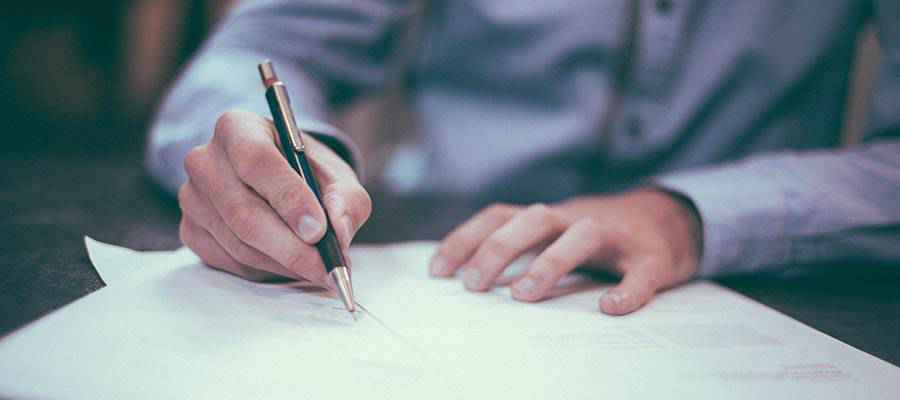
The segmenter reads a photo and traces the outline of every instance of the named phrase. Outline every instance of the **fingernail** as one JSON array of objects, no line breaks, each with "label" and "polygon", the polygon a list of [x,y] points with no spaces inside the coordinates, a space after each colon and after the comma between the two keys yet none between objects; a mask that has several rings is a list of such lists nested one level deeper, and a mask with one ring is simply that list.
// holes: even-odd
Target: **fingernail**
[{"label": "fingernail", "polygon": [[533,291],[537,286],[535,281],[531,278],[526,276],[518,281],[514,284],[512,289],[516,292],[516,295],[527,298],[531,297]]},{"label": "fingernail", "polygon": [[615,292],[607,292],[600,301],[606,303],[604,309],[607,309],[611,311],[616,311],[620,309],[623,301],[623,297],[619,293]]},{"label": "fingernail", "polygon": [[464,282],[467,288],[473,290],[477,289],[480,285],[481,277],[481,273],[479,269],[473,268],[466,268],[464,272]]},{"label": "fingernail", "polygon": [[446,260],[440,256],[436,256],[432,258],[429,268],[430,274],[434,276],[444,276],[446,273],[447,265]]},{"label": "fingernail", "polygon": [[317,238],[323,226],[314,218],[308,215],[304,215],[300,220],[297,228],[299,236],[308,243],[312,244]]}]

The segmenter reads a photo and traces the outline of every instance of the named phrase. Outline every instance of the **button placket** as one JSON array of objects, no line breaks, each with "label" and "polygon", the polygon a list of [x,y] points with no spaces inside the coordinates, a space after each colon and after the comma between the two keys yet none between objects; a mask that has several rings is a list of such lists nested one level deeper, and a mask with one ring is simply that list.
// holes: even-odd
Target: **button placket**
[{"label": "button placket", "polygon": [[674,0],[655,0],[655,9],[657,13],[663,15],[667,15],[671,11],[674,6]]},{"label": "button placket", "polygon": [[624,132],[627,137],[632,140],[636,140],[640,139],[643,134],[643,122],[640,116],[634,113],[629,113],[626,117],[624,125]]},{"label": "button placket", "polygon": [[677,57],[677,51],[684,31],[689,3],[685,0],[677,3],[673,0],[650,0],[641,3],[640,20],[637,51],[638,51],[635,82],[641,91],[654,92],[664,85],[672,70]]}]

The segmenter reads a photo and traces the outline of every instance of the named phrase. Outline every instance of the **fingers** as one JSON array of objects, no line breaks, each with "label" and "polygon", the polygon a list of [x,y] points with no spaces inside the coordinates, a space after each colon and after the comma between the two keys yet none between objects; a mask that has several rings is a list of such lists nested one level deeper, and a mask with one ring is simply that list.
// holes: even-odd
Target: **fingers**
[{"label": "fingers", "polygon": [[[219,119],[213,141],[223,150],[239,179],[264,198],[306,244],[316,244],[325,233],[325,214],[311,189],[283,158],[276,146],[274,128],[270,122],[253,114],[241,112],[228,112]],[[359,182],[352,168],[333,151],[310,136],[304,136],[308,158],[322,188],[323,201],[329,209],[329,218],[343,247],[348,248],[352,238],[369,217],[372,209],[371,198]]]},{"label": "fingers", "polygon": [[270,205],[305,243],[314,244],[321,239],[325,231],[325,216],[314,194],[301,177],[290,166],[280,152],[276,144],[270,123],[255,114],[242,112],[229,112],[222,115],[217,122],[216,135],[213,140],[221,147],[239,179],[258,193]]},{"label": "fingers", "polygon": [[241,181],[232,168],[227,157],[216,147],[200,146],[189,153],[185,160],[185,167],[191,182],[212,204],[217,213],[229,228],[241,241],[265,254],[298,276],[316,282],[322,282],[326,276],[319,255],[314,248],[300,240],[266,201]]},{"label": "fingers", "polygon": [[480,245],[471,259],[465,263],[463,279],[467,289],[475,291],[482,291],[490,289],[494,282],[504,269],[524,253],[537,245],[556,238],[564,230],[565,226],[561,218],[550,208],[542,204],[535,204],[517,213],[504,225],[489,235]]},{"label": "fingers", "polygon": [[[183,211],[184,219],[188,219],[210,234],[217,243],[234,260],[241,265],[287,277],[297,279],[301,277],[282,266],[277,262],[256,249],[246,244],[235,235],[217,213],[210,201],[197,190],[190,181],[182,186],[178,193],[179,203]],[[216,263],[208,262],[211,266],[220,267]]]},{"label": "fingers", "polygon": [[690,278],[697,270],[695,226],[680,221],[685,218],[682,207],[666,195],[650,196],[641,191],[613,196],[585,196],[548,208],[539,204],[523,211],[511,206],[490,207],[456,229],[442,242],[430,266],[433,275],[449,276],[462,266],[466,286],[472,290],[481,291],[490,288],[504,269],[525,251],[552,242],[528,267],[527,272],[511,286],[512,296],[518,300],[532,302],[547,298],[563,276],[580,266],[608,266],[623,274],[623,280],[604,295],[598,306],[606,314],[619,315],[632,312],[647,303],[661,289],[676,285]]},{"label": "fingers", "polygon": [[666,281],[664,271],[669,270],[664,261],[648,255],[623,254],[627,241],[632,240],[626,232],[611,225],[606,225],[595,220],[585,219],[575,223],[541,254],[534,260],[527,273],[513,284],[511,292],[515,299],[532,302],[544,299],[547,295],[565,275],[590,260],[605,260],[616,264],[615,269],[625,272],[622,281],[601,298],[599,306],[603,312],[612,315],[623,315],[633,312],[649,302]]},{"label": "fingers", "polygon": [[662,268],[652,264],[643,264],[628,268],[622,280],[618,285],[606,292],[599,302],[599,307],[604,313],[612,315],[623,315],[633,312],[649,302],[658,290],[662,288],[659,272]]},{"label": "fingers", "polygon": [[517,208],[509,205],[501,204],[495,204],[482,211],[475,216],[452,231],[442,242],[431,262],[429,268],[432,275],[445,277],[452,276],[459,267],[472,256],[484,240],[516,214]]},{"label": "fingers", "polygon": [[532,302],[542,300],[561,278],[599,253],[611,253],[610,249],[615,245],[614,237],[608,234],[609,230],[592,220],[586,219],[577,222],[567,229],[558,239],[549,246],[533,261],[526,274],[512,285],[511,291],[514,298],[523,301]]},{"label": "fingers", "polygon": [[278,276],[270,273],[249,267],[237,261],[223,248],[217,242],[210,233],[195,223],[189,218],[183,218],[180,227],[179,232],[183,243],[194,251],[206,265],[218,269],[231,273],[252,281],[263,281],[272,279]]},{"label": "fingers", "polygon": [[[317,250],[312,246],[322,238],[326,230],[326,214],[312,190],[290,166],[277,148],[274,128],[271,122],[251,113],[235,111],[223,114],[217,122],[213,138],[209,144],[195,148],[185,157],[185,169],[190,180],[180,195],[180,202],[187,216],[204,231],[237,263],[292,277],[322,283],[326,276]],[[355,233],[371,214],[371,199],[359,183],[352,169],[328,147],[306,136],[307,154],[324,192],[331,195],[330,209],[338,238],[346,249]]]},{"label": "fingers", "polygon": [[179,234],[182,242],[201,258],[202,261],[209,266],[232,271],[239,269],[242,266],[222,248],[208,232],[192,221],[189,217],[181,218],[179,229]]}]

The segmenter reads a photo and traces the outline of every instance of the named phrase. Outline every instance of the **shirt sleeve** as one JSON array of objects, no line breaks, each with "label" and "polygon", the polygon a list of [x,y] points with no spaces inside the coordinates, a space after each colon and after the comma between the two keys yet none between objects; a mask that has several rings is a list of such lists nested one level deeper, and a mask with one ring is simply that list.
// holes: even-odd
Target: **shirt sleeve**
[{"label": "shirt sleeve", "polygon": [[900,1],[881,1],[874,4],[879,37],[883,53],[865,141],[848,149],[829,151],[788,152],[758,156],[725,165],[675,173],[657,178],[655,184],[688,197],[698,209],[703,226],[703,246],[699,273],[701,277],[772,270],[800,264],[858,260],[877,262],[897,262],[900,258],[900,25],[895,23],[900,17]]},{"label": "shirt sleeve", "polygon": [[244,2],[233,10],[182,73],[163,101],[151,127],[144,161],[150,175],[168,191],[174,193],[187,179],[183,166],[183,158],[194,147],[207,142],[211,138],[216,120],[224,111],[241,108],[267,117],[269,113],[256,65],[266,58],[272,60],[281,79],[288,88],[300,128],[327,144],[352,165],[359,174],[362,165],[358,150],[349,138],[328,122],[332,111],[369,92],[379,89],[399,74],[405,59],[400,45],[416,11],[411,1],[387,0],[283,0]]}]

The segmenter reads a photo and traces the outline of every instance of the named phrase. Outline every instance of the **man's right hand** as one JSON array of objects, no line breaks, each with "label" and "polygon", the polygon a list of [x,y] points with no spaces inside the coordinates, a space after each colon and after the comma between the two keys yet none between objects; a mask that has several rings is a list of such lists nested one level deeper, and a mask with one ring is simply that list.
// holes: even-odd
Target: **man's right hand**
[{"label": "man's right hand", "polygon": [[[319,255],[314,245],[323,237],[325,230],[325,215],[311,190],[282,156],[277,146],[276,132],[272,122],[255,114],[239,111],[225,112],[218,120],[210,143],[195,148],[187,154],[184,164],[189,180],[179,189],[178,198],[182,213],[180,232],[181,240],[208,265],[253,280],[266,280],[281,276],[324,284],[326,275]],[[304,138],[311,164],[322,190],[323,200],[341,245],[346,249],[359,228],[369,217],[372,206],[370,197],[349,165],[328,147],[306,134]]]}]

